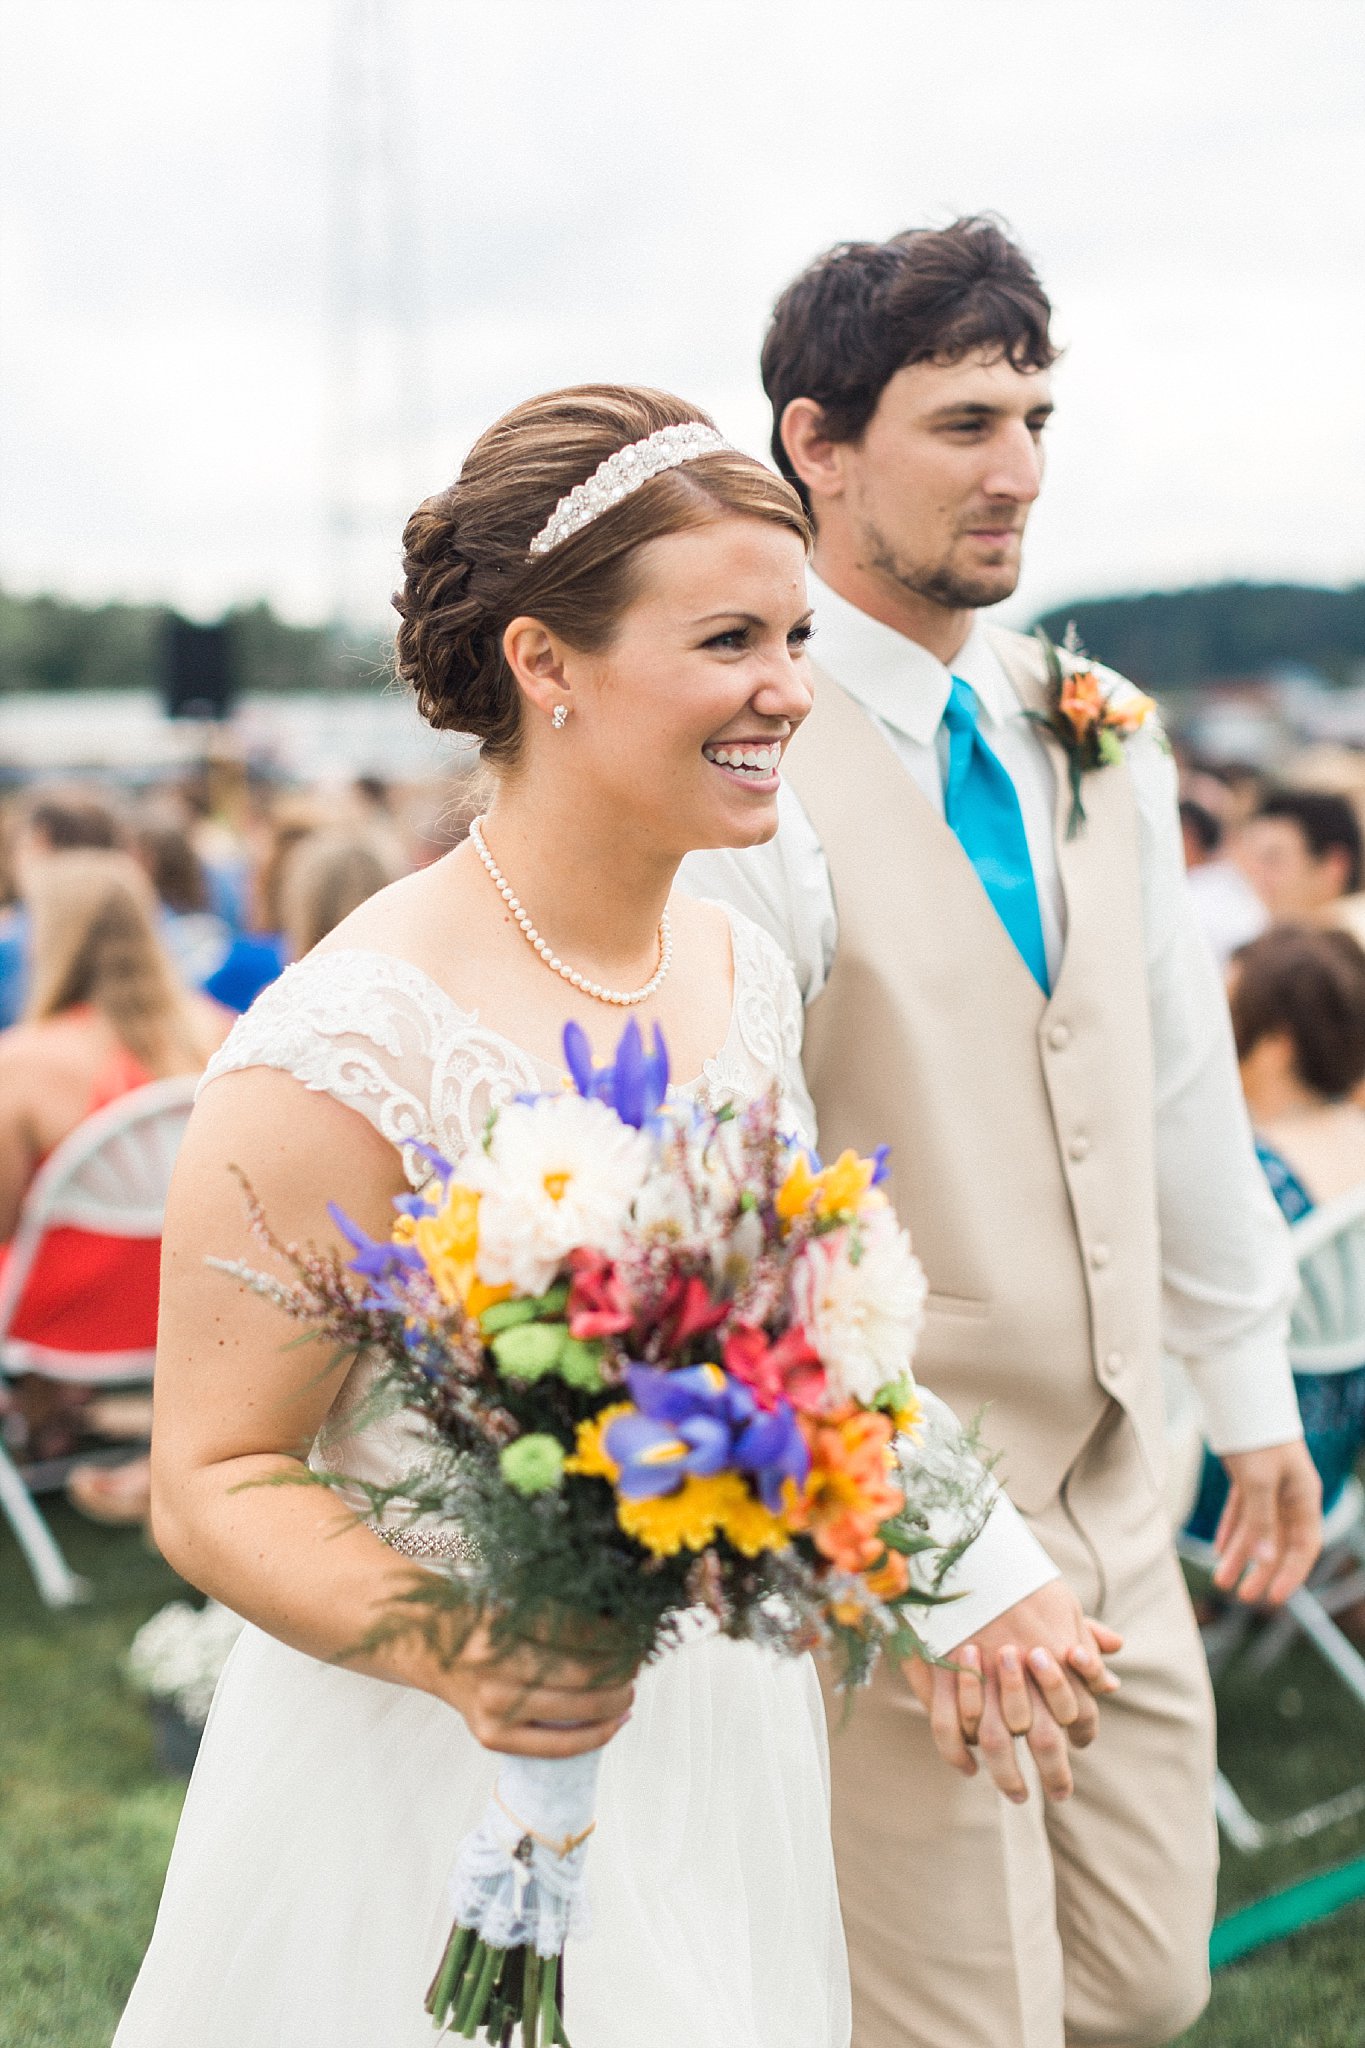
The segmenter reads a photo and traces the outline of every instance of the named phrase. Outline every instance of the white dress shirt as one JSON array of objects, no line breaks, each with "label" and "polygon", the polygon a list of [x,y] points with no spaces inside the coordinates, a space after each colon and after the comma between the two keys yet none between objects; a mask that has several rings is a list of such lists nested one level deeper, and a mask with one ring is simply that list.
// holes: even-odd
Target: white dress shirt
[{"label": "white dress shirt", "polygon": [[[1191,907],[1178,818],[1175,769],[1153,719],[1124,744],[1137,803],[1143,922],[1154,1051],[1155,1159],[1162,1255],[1162,1337],[1169,1352],[1185,1366],[1199,1394],[1207,1436],[1215,1451],[1230,1453],[1282,1443],[1303,1434],[1284,1345],[1296,1285],[1288,1233],[1255,1157],[1238,1078],[1224,991]],[[950,670],[924,648],[858,610],[812,576],[816,661],[875,718],[918,787],[942,814],[948,739],[941,722],[954,674],[971,685],[979,701],[981,730],[1016,785],[1034,872],[1049,970],[1055,981],[1065,940],[1065,904],[1054,844],[1055,779],[1052,761],[978,619]],[[784,783],[779,795],[780,832],[763,848],[693,853],[684,864],[679,880],[692,894],[729,900],[772,933],[792,962],[806,1003],[825,985],[837,949],[838,921],[829,870],[818,836],[793,790]],[[1101,670],[1116,689],[1132,686]]]}]

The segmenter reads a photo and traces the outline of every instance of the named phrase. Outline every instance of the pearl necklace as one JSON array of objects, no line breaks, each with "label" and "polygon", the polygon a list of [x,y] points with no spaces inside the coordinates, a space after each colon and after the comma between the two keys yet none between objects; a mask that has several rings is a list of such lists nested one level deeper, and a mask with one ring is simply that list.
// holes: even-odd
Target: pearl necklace
[{"label": "pearl necklace", "polygon": [[479,816],[469,825],[469,837],[480,860],[527,940],[539,955],[546,966],[584,993],[600,1001],[617,1006],[633,1006],[642,1003],[655,993],[669,971],[672,957],[672,931],[667,909],[662,914],[658,930],[659,966],[649,982],[634,992],[609,990],[564,963],[541,936],[488,849],[482,830],[484,820]]}]

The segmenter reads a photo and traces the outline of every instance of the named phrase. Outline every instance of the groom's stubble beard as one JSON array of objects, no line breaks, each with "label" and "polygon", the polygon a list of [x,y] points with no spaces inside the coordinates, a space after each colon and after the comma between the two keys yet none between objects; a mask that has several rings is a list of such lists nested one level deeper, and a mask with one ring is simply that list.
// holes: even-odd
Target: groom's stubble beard
[{"label": "groom's stubble beard", "polygon": [[870,567],[911,595],[951,611],[985,609],[1008,598],[1018,585],[1020,566],[1003,566],[992,574],[973,575],[954,569],[949,562],[921,563],[897,547],[870,521],[864,528],[862,552]]}]

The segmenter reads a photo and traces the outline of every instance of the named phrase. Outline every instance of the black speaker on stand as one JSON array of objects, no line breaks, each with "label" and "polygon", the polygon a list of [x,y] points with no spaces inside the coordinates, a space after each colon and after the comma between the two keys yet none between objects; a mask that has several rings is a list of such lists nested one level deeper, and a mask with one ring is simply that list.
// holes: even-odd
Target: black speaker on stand
[{"label": "black speaker on stand", "polygon": [[225,621],[202,625],[172,612],[167,616],[163,649],[162,691],[164,707],[169,718],[222,721],[230,714],[237,692],[230,625]]}]

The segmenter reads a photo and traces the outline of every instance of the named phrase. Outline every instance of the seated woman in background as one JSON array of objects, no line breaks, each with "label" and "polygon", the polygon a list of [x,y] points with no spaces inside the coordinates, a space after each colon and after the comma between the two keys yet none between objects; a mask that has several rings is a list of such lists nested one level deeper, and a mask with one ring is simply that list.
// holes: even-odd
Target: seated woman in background
[{"label": "seated woman in background", "polygon": [[160,907],[160,927],[163,940],[185,984],[199,989],[222,967],[233,945],[234,928],[211,908],[210,878],[190,836],[168,808],[148,808],[137,818],[134,837],[135,851],[152,884]]},{"label": "seated woman in background", "polygon": [[[1347,932],[1281,925],[1239,950],[1230,967],[1229,994],[1241,1079],[1262,1166],[1277,1201],[1290,1224],[1365,1183],[1365,1109],[1351,1098],[1365,1077],[1365,951]],[[1335,1504],[1365,1444],[1365,1357],[1358,1369],[1343,1373],[1294,1375],[1307,1444],[1322,1478],[1324,1512]],[[1211,1541],[1227,1494],[1223,1468],[1206,1453],[1198,1500],[1187,1527],[1190,1534]]]},{"label": "seated woman in background", "polygon": [[[397,876],[384,848],[365,833],[337,831],[302,835],[289,850],[274,884],[285,946],[291,957],[299,958],[363,901]],[[115,1467],[88,1465],[75,1468],[67,1485],[73,1503],[95,1519],[117,1524],[145,1520],[149,1509],[150,1466],[146,1457]],[[119,1274],[131,1310],[151,1335],[121,1338],[119,1348],[155,1342],[159,1245],[125,1245],[122,1251],[143,1257],[143,1267]],[[178,998],[193,1014],[206,1013],[210,1028],[207,1044],[197,1047],[192,1064],[160,1067],[157,1072],[200,1071],[232,1021],[228,1012],[181,989]],[[16,1034],[0,1034],[0,1055],[6,1038]]]},{"label": "seated woman in background", "polygon": [[110,796],[96,789],[57,783],[42,783],[28,790],[3,819],[6,830],[4,907],[0,911],[0,1028],[12,1026],[25,1012],[31,977],[31,922],[28,904],[32,879],[44,861],[56,854],[79,849],[119,849],[127,842],[124,821]]},{"label": "seated woman in background", "polygon": [[[132,1090],[162,1076],[199,1073],[231,1024],[229,1012],[183,985],[160,939],[154,891],[133,857],[121,852],[84,850],[52,854],[36,869],[29,892],[32,978],[24,1019],[0,1034],[0,1241],[12,1238],[30,1182],[48,1154],[87,1117]],[[155,1344],[159,1245],[59,1227],[44,1237],[10,1335],[17,1340],[69,1351],[133,1350]],[[16,1382],[11,1395],[12,1433],[27,1434],[29,1454],[57,1455],[71,1446],[78,1403],[69,1387],[32,1375]],[[126,1482],[122,1468],[84,1475],[79,1484],[116,1493]]]},{"label": "seated woman in background", "polygon": [[312,793],[296,792],[276,799],[267,816],[257,823],[248,886],[248,930],[236,933],[222,963],[203,982],[204,991],[236,1013],[246,1011],[262,989],[279,977],[290,957],[281,900],[284,877],[297,850],[326,823],[321,803]]},{"label": "seated woman in background", "polygon": [[299,960],[358,906],[400,876],[404,870],[384,837],[361,828],[339,828],[309,834],[296,843],[284,865],[279,886],[280,921],[289,960]]}]

